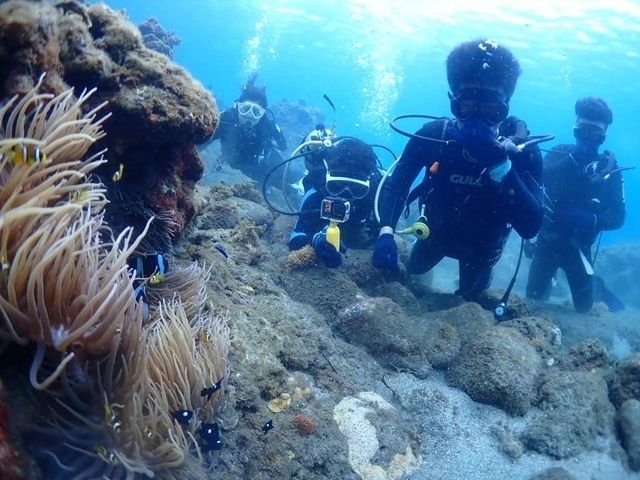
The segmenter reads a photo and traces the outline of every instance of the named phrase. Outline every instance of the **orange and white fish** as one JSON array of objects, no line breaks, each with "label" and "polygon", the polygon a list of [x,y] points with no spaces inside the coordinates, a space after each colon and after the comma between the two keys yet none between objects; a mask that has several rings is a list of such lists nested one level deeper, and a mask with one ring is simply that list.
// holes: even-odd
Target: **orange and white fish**
[{"label": "orange and white fish", "polygon": [[7,150],[4,154],[15,166],[32,165],[46,162],[46,156],[38,146],[31,144],[16,144]]}]

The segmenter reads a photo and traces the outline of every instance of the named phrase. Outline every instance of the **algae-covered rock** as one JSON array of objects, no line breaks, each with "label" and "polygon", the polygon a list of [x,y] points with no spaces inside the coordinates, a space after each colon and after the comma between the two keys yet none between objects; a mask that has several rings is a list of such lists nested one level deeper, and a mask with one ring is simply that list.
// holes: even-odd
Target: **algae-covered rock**
[{"label": "algae-covered rock", "polygon": [[[16,93],[23,93],[32,88],[39,76],[46,71],[42,89],[57,94],[71,87],[76,87],[76,96],[85,88],[98,88],[85,107],[87,111],[106,101],[111,117],[103,124],[107,136],[94,144],[94,152],[108,147],[107,163],[96,171],[108,188],[107,219],[114,230],[119,231],[130,224],[140,231],[150,216],[157,216],[143,248],[166,251],[173,236],[179,233],[196,213],[193,191],[203,172],[203,164],[195,147],[210,137],[217,126],[219,115],[213,96],[183,68],[162,54],[145,47],[139,29],[128,20],[123,12],[115,11],[104,4],[86,5],[80,2],[33,2],[11,0],[0,5],[0,97],[6,98]],[[123,168],[117,184],[111,179],[122,163]]]},{"label": "algae-covered rock", "polygon": [[452,385],[464,391],[476,401],[493,405],[515,415],[523,415],[530,409],[534,394],[535,382],[541,362],[538,354],[521,333],[513,329],[504,327],[495,327],[490,329],[464,344],[460,353],[447,372],[447,378]]},{"label": "algae-covered rock", "polygon": [[525,430],[522,435],[522,440],[527,448],[555,458],[565,458],[577,455],[584,451],[597,448],[599,436],[606,436],[611,434],[613,427],[614,409],[607,397],[606,383],[599,374],[583,371],[550,371],[544,375],[538,392],[539,406],[542,411]]},{"label": "algae-covered rock", "polygon": [[640,401],[633,399],[624,401],[618,413],[617,422],[622,438],[622,442],[629,458],[629,466],[636,471],[640,471]]},{"label": "algae-covered rock", "polygon": [[626,400],[631,399],[640,400],[640,352],[635,354],[619,362],[612,374],[608,376],[609,396],[613,404],[619,408]]}]

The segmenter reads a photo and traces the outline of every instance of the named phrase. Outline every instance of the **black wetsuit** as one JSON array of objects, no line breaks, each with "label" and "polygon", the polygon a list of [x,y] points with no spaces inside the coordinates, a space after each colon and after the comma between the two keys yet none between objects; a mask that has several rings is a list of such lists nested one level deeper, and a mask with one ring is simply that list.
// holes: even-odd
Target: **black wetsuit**
[{"label": "black wetsuit", "polygon": [[[373,202],[378,183],[378,179],[374,175],[371,179],[370,193],[362,199],[350,200],[351,209],[348,221],[340,224],[341,236],[341,242],[347,248],[365,248],[371,245],[378,235],[379,225],[375,219],[373,212]],[[322,200],[329,196],[322,190],[318,190],[311,186],[302,199],[301,213],[289,239],[289,249],[294,250],[299,249],[311,243],[314,235],[324,229],[330,223],[320,217],[320,211]]]},{"label": "black wetsuit", "polygon": [[255,126],[245,125],[240,124],[238,110],[234,107],[221,112],[219,125],[212,138],[221,140],[222,159],[232,167],[240,170],[246,175],[256,181],[262,182],[266,174],[281,161],[283,157],[274,149],[286,150],[287,146],[286,139],[268,112],[261,118]]},{"label": "black wetsuit", "polygon": [[[614,171],[617,167],[616,161],[605,154],[581,155],[574,145],[557,145],[544,158],[544,182],[551,212],[543,224],[537,243],[533,260],[530,267],[527,289],[527,297],[544,300],[548,298],[552,279],[558,268],[562,268],[567,276],[575,309],[584,313],[591,309],[594,299],[594,290],[604,296],[606,288],[600,278],[593,276],[591,266],[593,262],[591,251],[592,246],[601,231],[618,229],[624,224],[625,208],[622,174]],[[563,213],[572,209],[579,209],[595,214],[592,228],[577,230],[566,223],[558,220]],[[591,164],[591,169],[585,170],[587,164]]]},{"label": "black wetsuit", "polygon": [[[543,210],[541,197],[542,173],[541,155],[538,146],[528,147],[518,154],[510,154],[512,168],[501,183],[494,183],[487,175],[482,165],[464,158],[461,145],[455,141],[447,145],[438,142],[412,138],[408,142],[402,155],[391,176],[386,179],[380,194],[379,211],[382,226],[395,226],[404,209],[410,187],[423,167],[427,171],[438,162],[421,186],[426,215],[431,232],[427,239],[416,241],[412,250],[408,270],[412,273],[426,273],[446,256],[459,260],[460,294],[466,299],[473,299],[490,285],[493,268],[501,255],[512,226],[524,239],[536,236],[542,222]],[[456,137],[458,129],[455,119],[428,122],[415,134],[439,140],[450,140]]]}]

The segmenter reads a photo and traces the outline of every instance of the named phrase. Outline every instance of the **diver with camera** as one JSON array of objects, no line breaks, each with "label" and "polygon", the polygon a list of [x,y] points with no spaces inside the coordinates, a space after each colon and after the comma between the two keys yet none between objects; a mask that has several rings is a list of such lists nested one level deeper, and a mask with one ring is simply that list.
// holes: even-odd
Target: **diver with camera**
[{"label": "diver with camera", "polygon": [[371,146],[360,140],[352,137],[338,138],[322,151],[322,165],[323,177],[321,182],[317,170],[312,171],[314,179],[306,184],[306,191],[303,197],[298,219],[290,236],[288,244],[291,250],[297,250],[309,244],[313,247],[318,258],[330,269],[342,265],[342,254],[349,248],[366,248],[374,242],[380,225],[375,219],[373,206],[374,198],[381,176],[378,166],[378,160]]}]

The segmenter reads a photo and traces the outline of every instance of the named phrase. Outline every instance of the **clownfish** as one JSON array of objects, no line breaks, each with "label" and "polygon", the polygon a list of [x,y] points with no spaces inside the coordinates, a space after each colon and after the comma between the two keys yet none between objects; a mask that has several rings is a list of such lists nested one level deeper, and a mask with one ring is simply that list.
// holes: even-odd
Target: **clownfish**
[{"label": "clownfish", "polygon": [[38,146],[30,144],[31,145],[21,144],[16,144],[7,150],[4,154],[15,166],[31,165],[35,165],[46,162],[46,156]]}]

